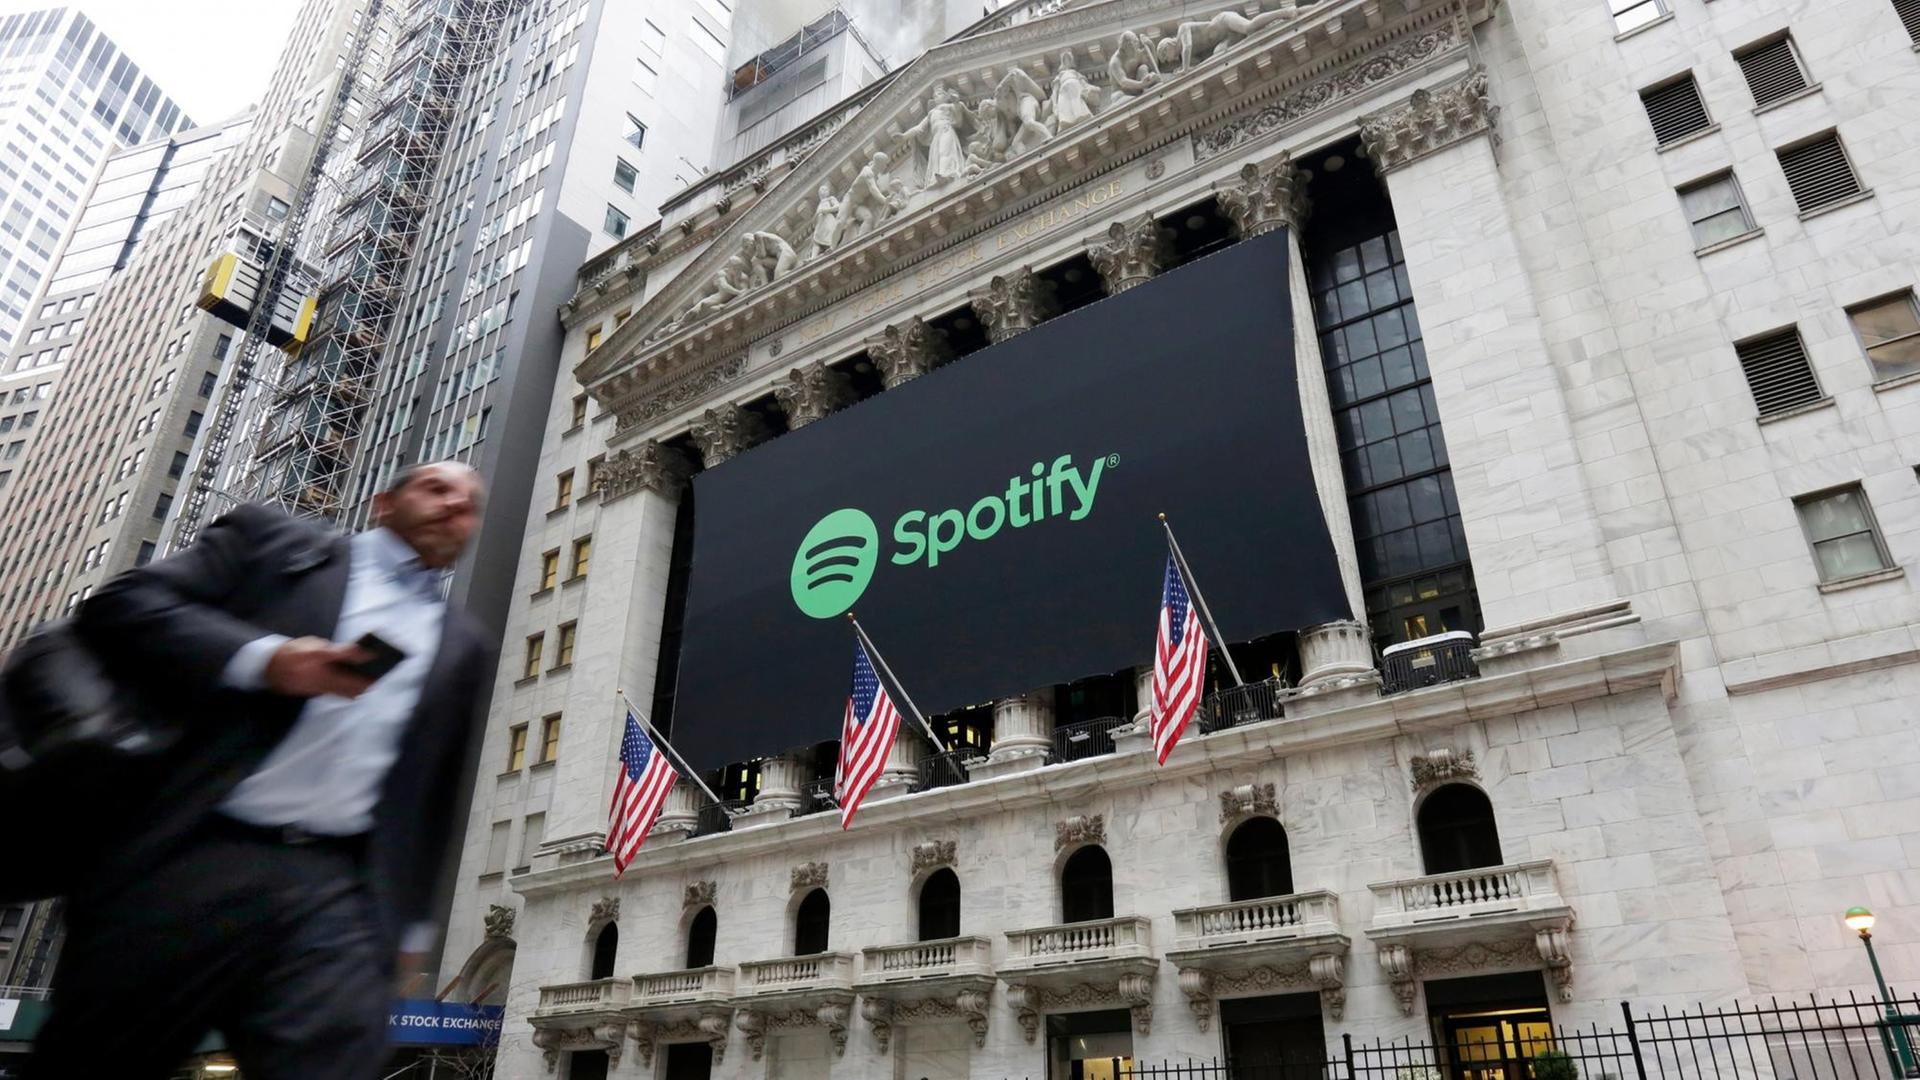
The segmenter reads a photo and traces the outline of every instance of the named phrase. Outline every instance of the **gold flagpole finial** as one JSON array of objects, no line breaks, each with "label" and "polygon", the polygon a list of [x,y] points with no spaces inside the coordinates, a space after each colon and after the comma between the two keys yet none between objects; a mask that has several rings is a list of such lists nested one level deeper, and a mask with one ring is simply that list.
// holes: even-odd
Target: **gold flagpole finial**
[{"label": "gold flagpole finial", "polygon": [[1157,513],[1157,519],[1164,524],[1167,520],[1167,515],[1163,512]]}]

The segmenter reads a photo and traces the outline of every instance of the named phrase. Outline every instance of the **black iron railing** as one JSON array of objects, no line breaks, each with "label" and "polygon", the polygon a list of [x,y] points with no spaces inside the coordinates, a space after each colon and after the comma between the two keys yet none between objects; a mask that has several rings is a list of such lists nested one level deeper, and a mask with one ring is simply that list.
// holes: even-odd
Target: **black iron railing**
[{"label": "black iron railing", "polygon": [[966,766],[968,762],[985,758],[988,754],[984,749],[972,746],[964,746],[957,749],[927,756],[920,761],[918,779],[915,790],[920,791],[966,783],[969,778]]},{"label": "black iron railing", "polygon": [[1069,762],[1114,753],[1113,732],[1132,723],[1131,717],[1100,717],[1057,727],[1053,731],[1052,760],[1057,763]]},{"label": "black iron railing", "polygon": [[808,782],[802,786],[802,805],[794,812],[794,816],[803,816],[837,809],[837,803],[834,798],[834,779],[830,777],[823,777]]},{"label": "black iron railing", "polygon": [[1381,656],[1382,693],[1392,694],[1442,683],[1477,677],[1479,673],[1471,654],[1475,644],[1473,635],[1463,632],[1452,632],[1388,647]]},{"label": "black iron railing", "polygon": [[1281,695],[1287,686],[1277,677],[1258,682],[1221,690],[1203,699],[1196,720],[1202,733],[1210,733],[1245,724],[1283,718]]},{"label": "black iron railing", "polygon": [[750,800],[724,800],[717,803],[709,801],[701,805],[696,821],[696,828],[692,834],[693,838],[730,831],[731,821],[734,814],[750,805]]}]

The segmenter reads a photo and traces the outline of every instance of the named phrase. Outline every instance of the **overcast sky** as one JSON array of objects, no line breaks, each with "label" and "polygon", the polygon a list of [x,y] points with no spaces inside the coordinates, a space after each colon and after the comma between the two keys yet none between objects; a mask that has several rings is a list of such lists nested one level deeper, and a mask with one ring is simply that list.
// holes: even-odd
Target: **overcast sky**
[{"label": "overcast sky", "polygon": [[60,5],[39,0],[0,0],[0,15],[56,6],[78,7],[195,120],[203,124],[237,114],[258,101],[265,88],[298,6],[298,0],[99,0]]}]

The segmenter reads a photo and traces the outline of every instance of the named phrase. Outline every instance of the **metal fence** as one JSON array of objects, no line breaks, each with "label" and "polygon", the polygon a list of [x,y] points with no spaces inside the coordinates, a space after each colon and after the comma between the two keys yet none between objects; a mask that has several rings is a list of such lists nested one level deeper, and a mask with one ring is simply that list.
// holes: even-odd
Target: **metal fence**
[{"label": "metal fence", "polygon": [[914,790],[922,791],[940,787],[959,785],[968,782],[967,763],[985,758],[988,751],[976,746],[963,746],[942,753],[926,756],[919,764],[918,780]]},{"label": "metal fence", "polygon": [[1056,763],[1070,762],[1114,753],[1113,731],[1132,723],[1131,717],[1104,717],[1057,726],[1053,732],[1052,760]]},{"label": "metal fence", "polygon": [[1201,733],[1212,733],[1244,724],[1283,718],[1281,695],[1287,688],[1285,683],[1276,677],[1266,680],[1221,690],[1204,698],[1198,711],[1197,722]]}]

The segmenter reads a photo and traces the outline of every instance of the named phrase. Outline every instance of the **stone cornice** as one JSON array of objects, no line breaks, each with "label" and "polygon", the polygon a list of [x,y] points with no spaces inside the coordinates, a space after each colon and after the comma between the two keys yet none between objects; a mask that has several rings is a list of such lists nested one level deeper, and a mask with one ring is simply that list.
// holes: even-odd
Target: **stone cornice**
[{"label": "stone cornice", "polygon": [[[1179,781],[1334,747],[1385,740],[1617,694],[1658,689],[1670,699],[1680,672],[1678,644],[1661,642],[1383,697],[1297,719],[1252,724],[1184,741],[1163,766],[1156,766],[1146,743],[1136,750],[928,791],[868,805],[862,811],[863,830],[896,829],[919,833],[929,821],[953,822],[1052,804],[1068,814],[1091,798],[1124,798],[1130,789]],[[837,816],[822,813],[680,843],[648,845],[628,869],[639,874],[674,869],[686,870],[775,853],[800,857],[828,850],[842,838]],[[514,876],[510,888],[527,897],[551,895],[604,886],[612,877],[610,856]]]}]

